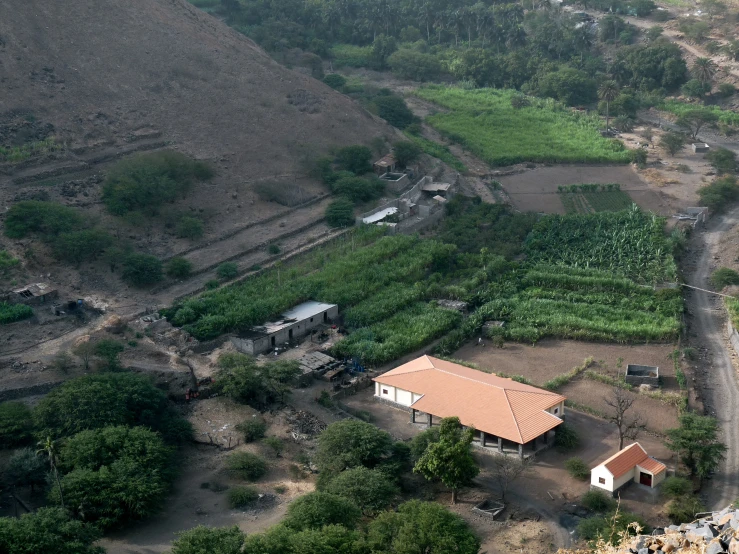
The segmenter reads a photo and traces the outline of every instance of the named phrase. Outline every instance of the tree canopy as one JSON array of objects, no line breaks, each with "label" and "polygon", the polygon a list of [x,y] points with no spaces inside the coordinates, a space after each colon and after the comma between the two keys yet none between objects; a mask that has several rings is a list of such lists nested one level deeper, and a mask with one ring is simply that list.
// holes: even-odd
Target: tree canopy
[{"label": "tree canopy", "polygon": [[702,416],[692,413],[686,413],[679,416],[680,428],[666,430],[667,439],[664,444],[672,451],[677,453],[681,460],[689,470],[691,475],[696,475],[702,479],[707,477],[716,470],[726,451],[726,445],[718,441],[718,422],[714,417]]},{"label": "tree canopy", "polygon": [[354,528],[360,519],[361,514],[360,510],[351,500],[325,492],[313,492],[298,498],[289,505],[283,524],[288,528],[298,531],[308,529],[319,529],[327,525],[341,525],[349,529]]},{"label": "tree canopy", "polygon": [[170,554],[241,554],[246,535],[236,526],[224,528],[213,528],[202,525],[178,534],[178,538],[173,542]]},{"label": "tree canopy", "polygon": [[12,554],[104,554],[105,550],[101,547],[92,544],[101,537],[101,533],[95,526],[70,518],[63,509],[53,508],[41,508],[35,512],[23,515],[19,518],[0,517],[0,552]]},{"label": "tree canopy", "polygon": [[366,514],[374,514],[387,507],[398,493],[397,488],[389,477],[383,472],[377,469],[371,469],[361,466],[345,470],[335,477],[324,487],[324,491],[350,500]]},{"label": "tree canopy", "polygon": [[318,439],[318,446],[314,461],[322,473],[338,473],[348,468],[363,466],[373,468],[390,454],[393,442],[390,435],[371,424],[352,419],[348,419],[329,425],[321,434]]},{"label": "tree canopy", "polygon": [[224,355],[219,358],[219,369],[216,381],[219,390],[229,397],[258,409],[265,409],[274,403],[283,401],[289,393],[293,381],[300,372],[297,361],[280,360],[259,366],[254,358],[243,354],[232,353]]}]

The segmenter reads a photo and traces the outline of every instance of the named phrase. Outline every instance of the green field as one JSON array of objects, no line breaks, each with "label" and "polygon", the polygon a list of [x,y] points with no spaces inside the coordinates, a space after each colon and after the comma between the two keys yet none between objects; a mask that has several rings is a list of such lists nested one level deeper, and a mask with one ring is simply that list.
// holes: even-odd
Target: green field
[{"label": "green field", "polygon": [[584,213],[582,214],[610,211],[618,211],[627,209],[634,203],[627,193],[620,191],[599,191],[597,192],[561,193],[560,197],[567,213]]},{"label": "green field", "polygon": [[660,108],[679,117],[688,111],[697,108],[707,109],[715,113],[719,121],[727,125],[735,126],[739,126],[739,112],[722,109],[716,106],[705,106],[687,103],[674,100],[668,100],[663,103]]},{"label": "green field", "polygon": [[598,118],[572,112],[554,101],[533,99],[529,107],[514,109],[511,105],[511,98],[515,92],[511,90],[480,89],[472,90],[440,86],[427,86],[415,91],[419,97],[437,104],[449,111],[428,116],[426,121],[444,135],[467,148],[476,155],[492,165],[503,166],[524,162],[567,163],[629,163],[629,153],[620,141],[601,137],[599,130],[600,123]]},{"label": "green field", "polygon": [[406,137],[417,145],[424,153],[437,158],[458,171],[463,173],[467,171],[467,167],[457,158],[453,155],[447,147],[422,137],[405,132]]}]

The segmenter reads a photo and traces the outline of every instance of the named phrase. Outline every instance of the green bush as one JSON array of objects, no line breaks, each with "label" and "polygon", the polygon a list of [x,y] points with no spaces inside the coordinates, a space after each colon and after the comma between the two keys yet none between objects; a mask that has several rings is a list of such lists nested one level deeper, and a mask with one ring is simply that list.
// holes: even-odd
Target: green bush
[{"label": "green bush", "polygon": [[25,404],[21,402],[9,401],[0,404],[0,448],[8,448],[23,444],[30,440],[33,428],[31,416],[31,409]]},{"label": "green bush", "polygon": [[237,452],[230,455],[226,460],[226,465],[227,469],[240,478],[250,481],[255,481],[262,477],[267,471],[267,464],[261,457],[249,452]]},{"label": "green bush", "polygon": [[588,478],[590,474],[590,470],[583,460],[579,458],[569,458],[565,463],[565,467],[572,477],[582,480],[584,480]]},{"label": "green bush", "polygon": [[284,449],[285,444],[281,439],[275,436],[266,437],[262,442],[270,448],[271,448],[274,453],[276,457],[279,457]]},{"label": "green bush", "polygon": [[24,304],[11,304],[3,302],[0,302],[0,324],[6,324],[22,320],[33,316],[33,310],[31,307]]},{"label": "green bush", "polygon": [[77,264],[87,261],[92,261],[98,258],[109,247],[114,244],[114,239],[108,232],[94,228],[77,231],[68,232],[60,234],[52,243],[52,247],[54,254],[58,259]]},{"label": "green bush", "polygon": [[234,262],[224,262],[217,267],[216,273],[219,278],[225,280],[229,280],[235,278],[238,274],[238,265]]},{"label": "green bush", "polygon": [[415,435],[411,441],[410,449],[413,459],[419,459],[425,452],[429,444],[435,443],[439,441],[439,427],[433,427]]},{"label": "green bush", "polygon": [[193,160],[184,154],[172,151],[161,151],[152,153],[138,154],[131,158],[120,161],[114,165],[108,173],[103,184],[103,201],[110,212],[116,215],[123,215],[129,212],[139,210],[152,215],[156,214],[160,206],[168,202],[174,202],[178,196],[184,196],[193,186],[195,181],[209,179],[214,174],[207,164]]},{"label": "green bush", "polygon": [[220,285],[219,281],[215,279],[211,279],[213,280],[208,280],[204,285],[207,290],[213,290],[217,289]]},{"label": "green bush", "polygon": [[324,491],[349,500],[355,504],[367,515],[375,514],[384,509],[389,505],[398,493],[396,486],[389,477],[379,470],[362,467],[356,467],[341,472],[325,486]]},{"label": "green bush", "polygon": [[176,235],[181,238],[186,238],[192,240],[200,239],[204,233],[204,229],[203,222],[198,218],[186,215],[180,218],[176,225]]},{"label": "green bush", "polygon": [[393,72],[401,78],[423,81],[435,80],[442,73],[442,67],[436,56],[404,48],[398,50],[388,57],[387,62]]},{"label": "green bush", "polygon": [[669,519],[675,524],[691,522],[695,520],[695,514],[706,511],[706,509],[698,497],[691,495],[684,495],[675,498],[669,502],[666,513]]},{"label": "green bush", "polygon": [[698,189],[698,194],[702,205],[706,206],[715,211],[720,212],[732,203],[739,199],[739,187],[737,187],[737,179],[731,175],[723,178],[717,179],[709,185],[704,186]]},{"label": "green bush", "polygon": [[372,103],[376,106],[378,115],[392,125],[402,130],[406,128],[411,124],[416,121],[416,117],[406,104],[403,98],[395,95],[385,95],[376,97]]},{"label": "green bush", "polygon": [[612,510],[616,507],[616,503],[612,497],[608,496],[603,492],[594,490],[590,490],[584,494],[581,500],[581,504],[588,509],[595,512],[604,512]]},{"label": "green bush", "polygon": [[243,508],[257,499],[259,495],[253,487],[243,486],[236,486],[230,488],[227,495],[229,504],[231,508]]},{"label": "green bush", "polygon": [[328,224],[334,228],[345,227],[349,227],[353,226],[355,222],[354,211],[354,205],[352,201],[344,197],[341,197],[331,202],[326,208],[325,217]]},{"label": "green bush", "polygon": [[108,370],[115,370],[119,368],[119,364],[118,357],[120,353],[124,351],[124,345],[116,340],[110,339],[102,339],[94,344],[94,353],[104,361]]},{"label": "green bush", "polygon": [[[184,532],[178,533],[178,537],[172,544],[171,554],[241,554],[246,535],[236,526],[219,528],[214,528],[201,525]],[[215,0],[218,4],[221,0]]]},{"label": "green bush", "polygon": [[732,97],[736,92],[736,88],[733,84],[729,83],[720,83],[718,86],[718,90],[720,95],[725,98]]},{"label": "green bush", "polygon": [[343,147],[337,153],[336,158],[336,162],[341,169],[352,172],[356,175],[362,175],[372,170],[371,163],[372,153],[370,149],[364,146],[358,145]]},{"label": "green bush", "polygon": [[596,516],[581,520],[577,528],[577,532],[580,538],[590,541],[595,541],[602,537],[607,542],[611,544],[616,544],[620,539],[620,533],[626,533],[629,535],[635,535],[636,531],[628,526],[632,523],[636,523],[642,528],[641,533],[646,535],[651,529],[640,515],[620,510],[617,514],[611,513],[601,516]]},{"label": "green bush", "polygon": [[49,468],[48,461],[36,452],[36,448],[25,447],[15,451],[8,461],[2,480],[3,484],[13,487],[19,487],[30,486],[32,493],[36,486],[43,487],[47,482],[47,477]]},{"label": "green bush", "polygon": [[0,517],[0,552],[18,554],[105,554],[104,547],[92,546],[102,535],[101,531],[94,525],[80,521],[71,518],[66,510],[54,507],[47,507],[28,514],[23,514],[20,518],[8,517]]},{"label": "green bush", "polygon": [[286,516],[282,524],[294,531],[299,531],[307,529],[319,529],[327,525],[341,525],[349,529],[354,528],[361,517],[361,513],[358,507],[349,500],[335,495],[323,492],[312,492],[293,501],[288,507]]},{"label": "green bush", "polygon": [[691,481],[682,477],[672,476],[665,479],[660,486],[660,492],[668,498],[676,498],[688,495],[693,492],[693,485]]},{"label": "green bush", "polygon": [[272,255],[276,255],[280,253],[280,247],[276,244],[270,244],[268,247],[268,253]]},{"label": "green bush", "polygon": [[401,166],[405,166],[410,163],[417,160],[423,150],[416,144],[410,141],[398,141],[393,144],[393,152],[396,160]]},{"label": "green bush", "polygon": [[739,285],[739,273],[736,271],[729,268],[722,267],[713,272],[711,276],[711,284],[719,290],[730,285]]},{"label": "green bush", "polygon": [[31,234],[38,234],[48,239],[53,239],[62,233],[81,230],[87,226],[82,213],[77,210],[52,202],[35,201],[29,200],[13,204],[7,212],[5,223],[5,234],[11,238],[23,238]]},{"label": "green bush", "polygon": [[137,287],[143,287],[157,283],[163,279],[162,262],[156,257],[152,255],[139,253],[131,253],[124,258],[122,276],[123,280]]},{"label": "green bush", "polygon": [[557,449],[562,452],[567,452],[577,448],[580,444],[579,436],[573,428],[565,423],[564,423],[555,428],[555,440],[554,444]]},{"label": "green bush", "polygon": [[193,265],[190,261],[183,257],[174,257],[168,262],[166,270],[167,275],[173,278],[180,279],[186,278],[192,273]]},{"label": "green bush", "polygon": [[346,83],[346,78],[339,74],[333,73],[327,75],[323,78],[323,82],[327,85],[336,90],[341,91]]},{"label": "green bush", "polygon": [[260,439],[265,436],[267,425],[261,418],[253,418],[236,425],[236,429],[243,434],[245,442],[249,443]]},{"label": "green bush", "polygon": [[719,147],[710,151],[704,156],[719,173],[726,173],[730,174],[736,172],[737,168],[737,157],[736,153],[728,149]]},{"label": "green bush", "polygon": [[355,176],[346,176],[340,178],[330,186],[333,193],[347,198],[356,204],[366,202],[380,197],[383,193],[385,189],[385,182],[375,177],[366,178]]}]

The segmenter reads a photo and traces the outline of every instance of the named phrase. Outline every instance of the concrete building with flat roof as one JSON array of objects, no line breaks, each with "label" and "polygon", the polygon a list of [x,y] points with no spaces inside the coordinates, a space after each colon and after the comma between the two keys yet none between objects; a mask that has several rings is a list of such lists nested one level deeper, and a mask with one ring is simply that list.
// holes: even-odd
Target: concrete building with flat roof
[{"label": "concrete building with flat roof", "polygon": [[234,337],[230,340],[240,352],[248,354],[255,355],[265,352],[279,345],[292,342],[305,336],[318,327],[325,324],[330,324],[338,315],[338,305],[312,301],[307,301],[283,313],[280,318],[275,321],[266,323],[260,326],[256,326],[245,332]]}]

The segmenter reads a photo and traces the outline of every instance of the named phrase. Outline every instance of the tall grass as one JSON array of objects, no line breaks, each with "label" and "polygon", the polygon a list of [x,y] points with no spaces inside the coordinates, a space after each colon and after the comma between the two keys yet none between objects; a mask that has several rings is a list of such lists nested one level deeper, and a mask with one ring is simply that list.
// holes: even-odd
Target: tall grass
[{"label": "tall grass", "polygon": [[629,153],[621,142],[601,137],[598,118],[590,116],[573,113],[554,101],[534,100],[531,106],[518,109],[511,107],[511,98],[515,92],[511,90],[480,89],[472,90],[439,86],[428,86],[415,91],[418,96],[446,108],[447,112],[430,115],[426,121],[447,137],[463,145],[475,154],[492,165],[503,166],[524,162],[569,163],[629,163]]},{"label": "tall grass", "polygon": [[54,137],[50,137],[43,140],[28,143],[15,147],[4,147],[0,146],[0,162],[6,162],[17,163],[38,155],[60,150],[64,147],[60,144],[55,142]]},{"label": "tall grass", "polygon": [[[739,112],[723,109],[717,106],[698,106],[703,109],[707,109],[715,113],[719,121],[727,125],[735,126],[739,126]],[[679,117],[685,113],[698,107],[694,104],[691,104],[675,100],[666,100],[661,106],[662,109],[671,113]]]}]

